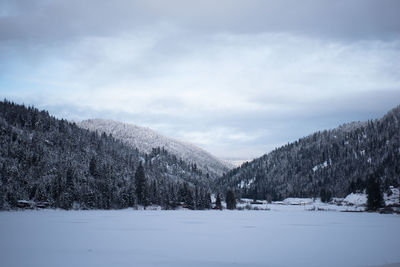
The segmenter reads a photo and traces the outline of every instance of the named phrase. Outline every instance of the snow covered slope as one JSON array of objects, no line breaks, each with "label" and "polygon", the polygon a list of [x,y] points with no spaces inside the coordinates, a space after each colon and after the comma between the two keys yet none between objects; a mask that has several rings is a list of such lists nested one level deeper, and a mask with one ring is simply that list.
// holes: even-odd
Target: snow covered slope
[{"label": "snow covered slope", "polygon": [[337,128],[330,130],[319,131],[276,149],[256,159],[228,172],[225,176],[219,178],[215,181],[216,187],[230,187],[235,188],[241,197],[280,200],[290,197],[314,197],[320,192],[328,192],[334,196],[343,198],[350,192],[355,192],[365,189],[367,179],[371,174],[380,178],[386,192],[388,185],[399,185],[400,169],[396,167],[400,165],[400,106],[389,111],[382,119],[344,124]]},{"label": "snow covered slope", "polygon": [[176,140],[162,135],[148,128],[136,126],[137,125],[123,123],[111,120],[95,119],[91,119],[80,122],[77,125],[83,128],[93,131],[103,132],[107,134],[111,134],[116,138],[138,149],[139,151],[149,153],[153,149],[151,148],[162,147],[169,152],[184,160],[192,163],[196,163],[198,169],[210,174],[212,176],[219,176],[234,167],[227,162],[223,162],[204,150],[192,144]]}]

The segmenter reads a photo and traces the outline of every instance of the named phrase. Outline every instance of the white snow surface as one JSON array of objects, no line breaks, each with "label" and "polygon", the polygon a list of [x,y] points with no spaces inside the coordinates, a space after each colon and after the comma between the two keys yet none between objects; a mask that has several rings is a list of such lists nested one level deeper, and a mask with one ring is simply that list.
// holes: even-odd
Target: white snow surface
[{"label": "white snow surface", "polygon": [[282,201],[274,201],[271,203],[269,203],[265,200],[257,200],[255,204],[252,199],[247,199],[243,198],[237,204],[238,209],[259,210],[263,210],[280,211],[278,212],[287,211],[325,211],[348,212],[358,212],[365,211],[366,207],[363,205],[345,204],[342,199],[336,199],[330,203],[325,203],[321,202],[319,198],[318,199],[306,198],[288,198]]},{"label": "white snow surface", "polygon": [[287,198],[283,200],[283,204],[288,205],[303,205],[312,204],[314,202],[312,198]]},{"label": "white snow surface", "polygon": [[233,165],[235,167],[239,167],[246,162],[249,162],[253,160],[251,159],[222,159],[227,162],[229,163],[227,164]]},{"label": "white snow surface", "polygon": [[351,193],[345,197],[343,201],[345,205],[358,205],[356,206],[366,205],[367,201],[367,196],[366,194],[356,193]]},{"label": "white snow surface", "polygon": [[190,143],[176,140],[162,135],[151,129],[144,127],[140,127],[132,124],[128,124],[111,120],[95,119],[90,119],[77,123],[78,126],[92,131],[97,131],[101,133],[112,134],[112,136],[139,150],[140,152],[150,153],[153,148],[162,147],[169,152],[184,160],[192,163],[196,163],[197,167],[203,171],[208,172],[211,174],[221,175],[225,172],[234,167],[233,165],[228,162],[220,160],[206,151]]},{"label": "white snow surface", "polygon": [[388,205],[396,205],[400,204],[399,201],[399,188],[391,186],[390,187],[391,194],[388,197],[388,195],[385,191],[384,196],[385,204]]},{"label": "white snow surface", "polygon": [[325,161],[322,163],[317,165],[312,168],[313,172],[315,172],[319,169],[322,169],[328,167],[328,163],[329,162]]},{"label": "white snow surface", "polygon": [[[365,206],[366,206],[367,202],[367,198],[368,198],[366,193],[352,193],[348,195],[343,199],[342,204],[346,205]],[[385,205],[399,205],[399,189],[396,187],[390,186],[390,189],[391,193],[389,196],[387,192],[384,192],[383,196],[384,202],[385,200]]]},{"label": "white snow surface", "polygon": [[400,216],[371,213],[317,212],[299,211],[282,212],[270,211],[182,211],[135,211],[130,209],[115,211],[71,211],[51,210],[8,212],[0,212],[0,265],[10,267],[34,266],[47,267],[78,267],[163,266],[180,267],[195,266],[224,267],[228,266],[315,267],[366,267],[400,262],[400,254],[397,250],[400,246]]},{"label": "white snow surface", "polygon": [[251,185],[255,180],[255,178],[253,178],[245,182],[243,179],[239,184],[238,183],[239,188],[249,188]]}]

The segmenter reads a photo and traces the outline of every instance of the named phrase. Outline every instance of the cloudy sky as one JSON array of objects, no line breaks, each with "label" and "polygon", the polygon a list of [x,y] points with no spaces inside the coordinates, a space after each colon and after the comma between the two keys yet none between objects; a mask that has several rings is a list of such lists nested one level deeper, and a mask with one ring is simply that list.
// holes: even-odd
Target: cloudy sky
[{"label": "cloudy sky", "polygon": [[35,0],[0,0],[0,97],[48,110],[57,117],[76,121],[89,118],[107,118],[149,127],[169,136],[192,142],[222,158],[250,159],[317,130],[335,127],[342,123],[377,118],[400,103],[400,0],[328,0],[275,0],[218,1],[158,0],[135,1],[127,0]]}]

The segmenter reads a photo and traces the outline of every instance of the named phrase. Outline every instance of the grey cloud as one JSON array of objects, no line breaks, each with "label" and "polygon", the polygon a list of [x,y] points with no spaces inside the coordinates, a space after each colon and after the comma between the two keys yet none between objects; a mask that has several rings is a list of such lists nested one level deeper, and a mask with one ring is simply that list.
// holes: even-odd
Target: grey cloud
[{"label": "grey cloud", "polygon": [[12,100],[32,104],[48,110],[57,117],[78,120],[98,117],[129,122],[153,128],[173,137],[197,142],[203,147],[220,156],[246,159],[261,155],[277,146],[294,140],[317,130],[335,127],[345,122],[375,118],[397,105],[400,98],[400,74],[397,62],[399,55],[399,1],[350,0],[324,1],[311,0],[251,1],[154,1],[95,0],[79,1],[24,1],[0,1],[0,94]]},{"label": "grey cloud", "polygon": [[285,32],[296,34],[316,35],[320,37],[354,39],[394,38],[400,35],[400,20],[398,14],[400,7],[400,2],[396,0],[342,0],[336,1],[306,0],[302,1],[292,0],[268,1],[259,0],[243,1],[231,1],[227,0],[215,1],[208,0],[202,1],[187,1],[181,0],[163,1],[159,0],[137,1],[120,0],[112,1],[103,0],[99,1],[90,0],[86,1],[71,0],[67,1],[49,1],[45,0],[31,1],[16,0],[3,2],[3,6],[6,11],[0,18],[0,40],[62,40],[87,36],[105,36],[134,31],[140,28],[159,23],[169,23],[186,29],[190,32],[224,32],[239,33],[272,32]]}]

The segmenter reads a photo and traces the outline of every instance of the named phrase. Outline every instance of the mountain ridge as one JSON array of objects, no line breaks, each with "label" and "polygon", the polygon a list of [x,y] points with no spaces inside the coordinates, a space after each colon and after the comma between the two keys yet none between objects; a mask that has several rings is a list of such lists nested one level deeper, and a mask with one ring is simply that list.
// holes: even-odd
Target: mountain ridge
[{"label": "mountain ridge", "polygon": [[143,127],[133,124],[125,123],[113,120],[99,119],[88,119],[77,123],[78,126],[92,131],[97,131],[112,135],[112,136],[145,153],[149,153],[154,147],[164,147],[165,150],[188,162],[195,163],[198,168],[214,177],[220,176],[224,173],[233,168],[233,165],[217,158],[205,150],[191,143],[165,136],[147,127]]},{"label": "mountain ridge", "polygon": [[[159,205],[166,209],[174,208],[183,203],[188,207],[194,209],[210,208],[209,186],[211,181],[209,176],[161,148],[155,148],[149,153],[140,152],[136,149],[109,135],[89,131],[63,119],[59,120],[52,116],[46,111],[20,105],[5,100],[0,102],[0,210],[16,208],[21,200],[25,203],[36,202],[56,208],[105,209],[115,209],[131,207],[138,205]],[[138,186],[138,171],[141,167],[143,171],[141,175],[143,182]],[[139,189],[142,197],[138,199]]]},{"label": "mountain ridge", "polygon": [[217,179],[215,183],[216,191],[223,186],[233,188],[238,195],[258,199],[281,200],[287,197],[318,197],[323,192],[328,192],[334,196],[342,197],[351,192],[365,189],[367,178],[371,175],[381,180],[382,188],[386,190],[390,185],[398,186],[400,182],[400,105],[388,111],[381,119],[343,124],[333,129],[319,131],[285,145],[265,154],[230,171],[225,175]]}]

